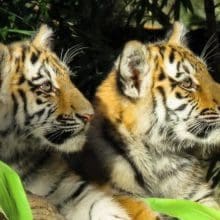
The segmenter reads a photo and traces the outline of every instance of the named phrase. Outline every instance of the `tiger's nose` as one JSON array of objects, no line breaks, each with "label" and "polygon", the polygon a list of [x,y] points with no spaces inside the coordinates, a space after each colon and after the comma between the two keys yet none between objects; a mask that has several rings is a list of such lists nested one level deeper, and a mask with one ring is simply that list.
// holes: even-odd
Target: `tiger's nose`
[{"label": "tiger's nose", "polygon": [[94,115],[95,114],[81,114],[77,113],[76,116],[85,122],[89,122],[93,119]]}]

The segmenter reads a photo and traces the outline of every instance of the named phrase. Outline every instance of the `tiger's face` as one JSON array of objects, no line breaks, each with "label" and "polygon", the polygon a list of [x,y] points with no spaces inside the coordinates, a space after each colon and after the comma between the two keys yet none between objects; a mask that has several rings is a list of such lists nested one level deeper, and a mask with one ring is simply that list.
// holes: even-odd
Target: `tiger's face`
[{"label": "tiger's face", "polygon": [[34,39],[24,42],[14,43],[8,46],[4,45],[0,45],[1,64],[1,100],[4,107],[0,110],[6,115],[7,120],[2,126],[9,130],[13,130],[22,136],[32,136],[38,138],[42,143],[56,148],[62,151],[74,151],[79,149],[83,145],[88,127],[93,114],[93,109],[90,103],[86,99],[72,83],[70,79],[70,71],[66,65],[51,51],[49,45],[52,32],[47,26],[43,25],[39,30]]},{"label": "tiger's face", "polygon": [[[188,139],[191,143],[195,142],[213,144],[220,141],[218,135],[220,127],[220,102],[215,98],[216,94],[213,88],[215,83],[211,77],[204,62],[190,51],[182,46],[177,45],[173,46],[172,44],[164,45],[152,45],[153,56],[155,60],[158,58],[154,67],[156,70],[153,75],[155,84],[152,87],[152,95],[155,99],[155,111],[157,114],[157,120],[169,127],[170,134],[173,135],[173,138],[177,138],[183,141]],[[164,50],[166,54],[163,58],[160,50]]]},{"label": "tiger's face", "polygon": [[[214,145],[220,142],[220,103],[216,96],[216,92],[220,91],[211,77],[205,64],[202,59],[193,54],[182,42],[183,25],[175,23],[174,28],[168,40],[145,45],[137,41],[132,41],[127,43],[117,61],[115,67],[104,82],[99,88],[96,95],[98,104],[98,108],[106,118],[116,125],[120,131],[126,135],[130,133],[130,139],[136,136],[140,139],[147,139],[148,143],[161,146],[161,143],[169,142],[173,146],[191,146],[195,144],[202,144]],[[114,85],[112,90],[109,85]],[[104,97],[109,97],[106,101]]]}]

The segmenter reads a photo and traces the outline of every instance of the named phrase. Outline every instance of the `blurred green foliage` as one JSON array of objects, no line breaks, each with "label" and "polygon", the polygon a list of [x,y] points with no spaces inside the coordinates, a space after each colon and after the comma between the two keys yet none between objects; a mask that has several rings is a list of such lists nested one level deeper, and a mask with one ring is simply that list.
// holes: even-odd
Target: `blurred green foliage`
[{"label": "blurred green foliage", "polygon": [[[69,57],[69,63],[74,74],[74,80],[80,89],[89,96],[93,93],[96,86],[100,81],[111,66],[118,52],[125,42],[130,39],[155,40],[165,35],[163,30],[152,31],[152,30],[147,31],[144,27],[154,24],[158,24],[163,28],[167,29],[173,21],[182,18],[190,27],[190,18],[195,19],[196,15],[201,22],[201,11],[205,12],[202,6],[199,11],[196,4],[195,10],[195,1],[191,0],[107,0],[32,0],[28,1],[24,0],[15,0],[11,1],[5,0],[0,0],[0,40],[4,42],[9,42],[31,36],[41,23],[46,23],[52,27],[56,31],[54,35],[56,45],[55,48],[60,56],[64,57],[67,50],[66,57]],[[204,0],[197,0],[202,5]],[[219,5],[217,0],[216,7]]]}]

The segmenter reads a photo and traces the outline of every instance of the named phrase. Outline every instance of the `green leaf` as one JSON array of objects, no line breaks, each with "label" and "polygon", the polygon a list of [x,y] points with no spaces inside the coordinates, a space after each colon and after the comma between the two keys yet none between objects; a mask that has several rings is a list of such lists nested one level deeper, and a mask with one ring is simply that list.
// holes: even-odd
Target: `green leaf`
[{"label": "green leaf", "polygon": [[193,6],[191,0],[181,0],[181,2],[183,6],[186,10],[189,9],[193,14],[194,11]]},{"label": "green leaf", "polygon": [[32,34],[36,32],[33,31],[30,31],[17,29],[7,29],[7,33],[8,32],[14,33],[21,34],[29,36],[30,36],[34,35]]},{"label": "green leaf", "polygon": [[20,179],[16,172],[13,170],[8,166],[2,162],[0,160],[0,205],[2,209],[8,218],[8,219],[13,220],[33,220],[32,215],[30,207],[24,190]]},{"label": "green leaf", "polygon": [[170,216],[175,217],[181,220],[220,220],[220,212],[215,209],[207,207],[195,202],[187,200],[168,199],[150,198],[149,199],[145,199],[145,201],[153,210]]},{"label": "green leaf", "polygon": [[2,208],[1,206],[0,208],[0,219],[3,220],[9,220]]}]

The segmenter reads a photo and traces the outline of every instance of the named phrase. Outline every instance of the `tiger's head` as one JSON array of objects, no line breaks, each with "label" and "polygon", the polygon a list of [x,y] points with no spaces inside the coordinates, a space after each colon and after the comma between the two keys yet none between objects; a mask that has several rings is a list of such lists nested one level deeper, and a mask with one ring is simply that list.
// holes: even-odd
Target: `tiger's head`
[{"label": "tiger's head", "polygon": [[174,147],[178,146],[185,147],[197,144],[202,144],[214,145],[220,142],[220,99],[218,101],[216,91],[220,92],[209,73],[205,62],[186,47],[183,36],[184,32],[184,26],[176,21],[168,38],[161,42],[145,44],[137,41],[131,41],[126,44],[122,52],[119,56],[112,71],[107,78],[98,89],[96,96],[98,111],[100,111],[104,118],[109,120],[122,133],[129,139],[147,139],[147,142],[155,146],[168,141]]},{"label": "tiger's head", "polygon": [[22,137],[32,136],[38,139],[44,144],[54,147],[62,151],[74,151],[79,149],[83,144],[85,140],[86,131],[93,114],[93,108],[89,102],[72,83],[70,79],[70,70],[52,51],[50,46],[51,42],[52,30],[43,24],[33,39],[14,43],[7,45],[0,44],[0,77],[1,81],[0,92],[0,100],[1,104],[0,113],[1,120],[0,131],[0,136],[6,136],[13,132]]}]

